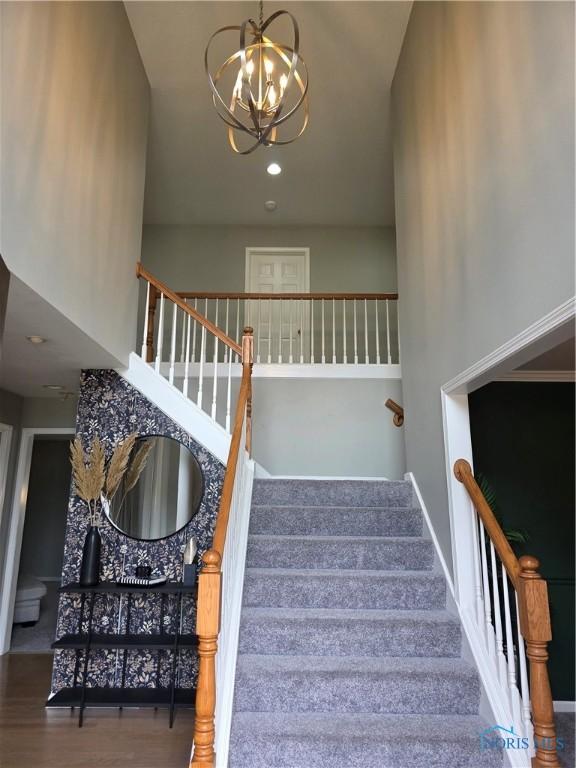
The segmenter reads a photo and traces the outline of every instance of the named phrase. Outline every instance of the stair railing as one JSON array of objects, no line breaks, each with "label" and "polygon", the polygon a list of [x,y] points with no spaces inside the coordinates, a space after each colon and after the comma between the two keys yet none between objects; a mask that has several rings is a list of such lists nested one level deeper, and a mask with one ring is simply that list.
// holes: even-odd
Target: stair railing
[{"label": "stair railing", "polygon": [[[210,292],[177,292],[178,296],[188,305],[208,318],[212,318],[214,325],[224,328],[225,333],[238,341],[243,326],[253,326],[255,360],[256,364],[399,364],[397,293],[220,293]],[[148,326],[153,327],[157,305],[153,295],[149,304]],[[150,359],[152,354],[151,340],[147,346]]]},{"label": "stair railing", "polygon": [[390,398],[388,398],[385,403],[385,407],[394,413],[393,422],[396,427],[401,427],[404,423],[404,411],[403,407],[398,404]]},{"label": "stair railing", "polygon": [[493,666],[493,673],[506,697],[518,736],[526,739],[534,768],[559,768],[552,696],[547,665],[548,658],[547,645],[552,640],[547,584],[538,572],[540,564],[537,558],[528,555],[517,558],[474,477],[470,464],[463,458],[454,463],[454,476],[464,485],[476,512],[477,540],[474,548],[475,598],[475,622],[488,656]]},{"label": "stair railing", "polygon": [[[196,633],[198,637],[199,666],[197,687],[192,758],[189,768],[213,768],[216,761],[215,741],[219,736],[225,752],[231,717],[231,707],[219,713],[219,698],[226,689],[229,693],[233,688],[237,645],[238,625],[234,623],[234,612],[240,604],[241,589],[243,574],[233,567],[235,561],[242,560],[242,548],[237,542],[245,542],[249,517],[250,494],[247,484],[250,480],[249,455],[251,427],[251,374],[253,354],[253,330],[248,326],[244,331],[241,350],[243,370],[222,494],[211,547],[202,557],[203,564],[199,577]],[[216,655],[221,624],[225,626],[226,658],[219,656],[218,671],[216,667]],[[218,727],[225,733],[218,733]]]},{"label": "stair railing", "polygon": [[[233,364],[242,359],[242,347],[215,324],[151,274],[139,263],[137,267],[137,276],[146,282],[146,298],[142,336],[141,355],[143,360],[153,365],[156,372],[178,388],[184,395],[193,400],[230,434],[231,420]],[[227,380],[224,396],[218,392],[218,387],[221,367]]]}]

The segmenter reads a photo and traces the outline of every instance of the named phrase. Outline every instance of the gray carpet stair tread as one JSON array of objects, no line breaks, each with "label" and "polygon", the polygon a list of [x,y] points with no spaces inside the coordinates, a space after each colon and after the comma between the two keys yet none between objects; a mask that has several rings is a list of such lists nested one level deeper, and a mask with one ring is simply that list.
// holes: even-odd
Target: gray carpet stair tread
[{"label": "gray carpet stair tread", "polygon": [[250,533],[288,535],[292,534],[331,535],[371,535],[422,536],[423,520],[421,510],[411,507],[361,507],[339,506],[309,506],[305,507],[253,505],[251,513]]},{"label": "gray carpet stair tread", "polygon": [[242,614],[239,645],[240,652],[263,654],[349,656],[352,649],[357,656],[371,656],[458,657],[461,651],[461,633],[459,623],[445,611],[368,610],[342,609],[295,609],[245,608]]},{"label": "gray carpet stair tread", "polygon": [[422,538],[402,537],[358,536],[287,536],[250,534],[249,538],[246,563],[247,567],[319,568],[364,569],[372,570],[378,568],[385,570],[431,570],[434,560],[433,542]]},{"label": "gray carpet stair tread", "polygon": [[495,768],[502,765],[502,753],[479,750],[479,734],[487,725],[478,715],[400,715],[262,712],[247,711],[236,713],[231,736],[232,747],[229,768]]},{"label": "gray carpet stair tread", "polygon": [[444,575],[430,571],[404,570],[389,571],[373,570],[337,570],[331,569],[317,570],[290,568],[252,568],[246,568],[243,600],[246,607],[260,606],[318,608],[327,607],[385,609],[439,609],[445,606],[446,589]]},{"label": "gray carpet stair tread", "polygon": [[330,506],[328,505],[373,506],[386,505],[394,503],[400,506],[409,506],[412,502],[413,491],[410,483],[406,481],[336,480],[274,479],[259,479],[254,482],[252,500],[253,504],[276,504]]},{"label": "gray carpet stair tread", "polygon": [[461,659],[378,657],[272,656],[241,654],[238,658],[236,680],[235,711],[275,711],[346,712],[450,714],[476,714],[479,706],[480,687],[476,670]]}]

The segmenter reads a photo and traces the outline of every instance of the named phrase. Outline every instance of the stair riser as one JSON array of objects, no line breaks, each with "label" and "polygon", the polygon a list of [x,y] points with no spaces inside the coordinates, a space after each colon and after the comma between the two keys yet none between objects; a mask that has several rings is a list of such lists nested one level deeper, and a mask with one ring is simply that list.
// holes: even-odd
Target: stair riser
[{"label": "stair riser", "polygon": [[[233,728],[231,739],[231,757],[228,768],[502,768],[502,754],[493,750],[480,751],[477,738],[472,735],[457,742],[441,739],[400,740],[395,741],[371,740],[368,734],[362,735],[362,739],[350,739],[344,742],[336,739],[321,739],[299,735],[292,737],[288,734],[271,738],[256,732],[247,733]],[[445,727],[449,729],[449,721]]]},{"label": "stair riser", "polygon": [[353,652],[355,656],[455,657],[460,655],[461,643],[460,627],[454,622],[392,621],[314,619],[306,620],[257,618],[242,618],[239,653],[261,654],[337,656],[348,656]]},{"label": "stair riser", "polygon": [[335,569],[430,570],[433,563],[433,551],[431,542],[419,538],[413,541],[377,540],[367,542],[346,540],[341,543],[335,540],[321,541],[303,539],[296,541],[280,537],[274,540],[249,537],[246,567],[270,567],[306,569]]},{"label": "stair riser", "polygon": [[286,672],[254,675],[249,669],[244,673],[240,655],[236,681],[235,711],[290,712],[313,712],[423,714],[472,714],[478,712],[479,700],[479,685],[476,675],[457,675],[390,672],[379,675],[342,671],[337,674],[301,672]]},{"label": "stair riser", "polygon": [[254,505],[324,506],[381,507],[389,506],[406,507],[412,503],[412,486],[406,482],[337,481],[275,480],[259,480],[254,483],[252,501]]},{"label": "stair riser", "polygon": [[328,507],[324,508],[262,507],[254,506],[251,511],[250,532],[254,534],[289,535],[368,536],[422,536],[422,512],[414,509],[369,509]]},{"label": "stair riser", "polygon": [[361,574],[327,576],[311,573],[305,576],[275,575],[273,570],[263,575],[246,573],[244,588],[244,606],[250,607],[385,609],[402,609],[413,610],[439,609],[445,606],[445,583],[443,577],[428,575],[424,578],[408,579],[385,577],[362,578]]}]

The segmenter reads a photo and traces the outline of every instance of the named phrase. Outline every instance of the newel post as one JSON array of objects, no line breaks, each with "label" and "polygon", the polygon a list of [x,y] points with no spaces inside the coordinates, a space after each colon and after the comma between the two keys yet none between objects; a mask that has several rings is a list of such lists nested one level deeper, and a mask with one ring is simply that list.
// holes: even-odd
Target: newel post
[{"label": "newel post", "polygon": [[[242,361],[244,366],[249,366],[251,375],[253,364],[253,328],[248,326],[243,329],[242,346]],[[251,455],[252,431],[252,381],[250,377],[249,389],[246,408],[246,451]]]},{"label": "newel post", "polygon": [[147,334],[145,342],[147,351],[146,360],[149,363],[154,361],[154,324],[158,293],[154,285],[149,284],[149,298],[148,307],[147,330]]},{"label": "newel post", "polygon": [[521,569],[520,574],[519,610],[521,630],[526,643],[526,652],[530,665],[530,694],[536,754],[533,760],[533,768],[560,768],[557,752],[556,733],[554,721],[553,703],[547,665],[548,658],[547,645],[552,638],[547,587],[546,582],[538,572],[540,564],[537,558],[530,556],[522,556],[519,561]]},{"label": "newel post", "polygon": [[203,554],[203,566],[198,578],[198,594],[196,631],[198,638],[199,669],[196,696],[193,753],[189,768],[214,768],[216,759],[214,750],[215,730],[214,718],[216,703],[216,673],[215,658],[217,651],[217,643],[220,626],[221,602],[221,556],[214,550],[209,550]]}]

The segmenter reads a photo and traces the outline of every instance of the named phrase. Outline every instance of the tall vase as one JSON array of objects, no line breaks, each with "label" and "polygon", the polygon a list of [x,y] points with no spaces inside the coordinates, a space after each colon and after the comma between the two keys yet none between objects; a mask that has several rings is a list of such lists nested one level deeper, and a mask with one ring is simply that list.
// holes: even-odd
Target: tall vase
[{"label": "tall vase", "polygon": [[101,537],[97,526],[90,526],[86,536],[83,548],[82,559],[79,582],[81,586],[96,586],[99,582],[101,543]]}]

